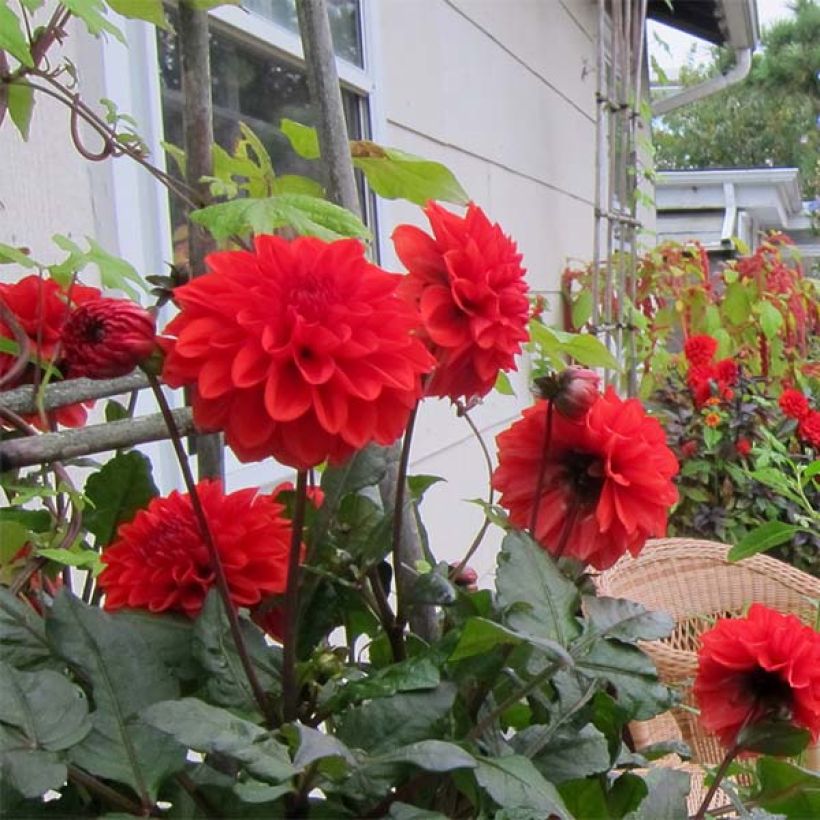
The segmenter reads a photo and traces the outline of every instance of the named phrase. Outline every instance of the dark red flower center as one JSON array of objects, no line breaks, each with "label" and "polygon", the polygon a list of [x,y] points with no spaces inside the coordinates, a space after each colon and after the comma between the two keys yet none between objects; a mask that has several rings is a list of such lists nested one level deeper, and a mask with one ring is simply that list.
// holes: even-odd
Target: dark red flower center
[{"label": "dark red flower center", "polygon": [[589,505],[597,503],[604,485],[604,472],[600,457],[594,454],[571,451],[564,456],[563,463],[565,478],[578,502],[582,504]]},{"label": "dark red flower center", "polygon": [[105,336],[105,323],[100,319],[92,317],[85,317],[79,328],[79,336],[84,342],[93,343],[97,343],[102,342]]},{"label": "dark red flower center", "polygon": [[760,719],[765,716],[787,719],[791,717],[793,701],[793,692],[788,682],[775,672],[768,671],[758,666],[744,675],[744,687],[756,704],[756,712],[755,719]]}]

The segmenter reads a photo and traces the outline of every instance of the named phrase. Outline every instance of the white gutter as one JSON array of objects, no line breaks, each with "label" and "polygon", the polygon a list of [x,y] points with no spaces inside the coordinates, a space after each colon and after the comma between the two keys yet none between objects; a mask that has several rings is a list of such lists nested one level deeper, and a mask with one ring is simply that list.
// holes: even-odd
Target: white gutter
[{"label": "white gutter", "polygon": [[652,116],[660,116],[683,106],[690,104],[727,88],[740,82],[748,76],[752,63],[752,47],[746,47],[734,50],[736,60],[734,65],[724,74],[713,77],[699,84],[689,87],[682,91],[656,101],[652,106]]}]

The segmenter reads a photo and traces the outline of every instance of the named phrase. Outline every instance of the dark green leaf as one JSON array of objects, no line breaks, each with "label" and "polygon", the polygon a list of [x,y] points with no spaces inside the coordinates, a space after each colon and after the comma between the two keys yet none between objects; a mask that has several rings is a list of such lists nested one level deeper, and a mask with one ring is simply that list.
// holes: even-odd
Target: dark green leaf
[{"label": "dark green leaf", "polygon": [[286,747],[271,738],[269,732],[254,723],[237,717],[226,709],[209,705],[195,698],[183,699],[156,703],[141,712],[142,719],[158,731],[172,736],[185,747],[203,753],[218,753],[239,761],[252,775],[263,780],[278,783],[291,777],[297,772],[291,763]]},{"label": "dark green leaf", "polygon": [[219,242],[235,236],[271,233],[277,228],[290,227],[298,234],[317,237],[329,241],[345,238],[354,238],[369,241],[372,237],[369,231],[359,218],[349,211],[326,200],[302,194],[280,194],[265,198],[244,198],[217,204],[195,211],[190,215],[193,221],[204,226]]},{"label": "dark green leaf", "polygon": [[440,476],[430,475],[413,475],[407,477],[407,485],[413,497],[416,501],[420,501],[428,489],[438,483],[447,481]]},{"label": "dark green leaf", "polygon": [[397,801],[391,804],[387,817],[390,820],[449,820],[446,816],[437,812],[421,808]]},{"label": "dark green leaf", "polygon": [[51,528],[52,522],[52,517],[46,510],[32,510],[10,507],[0,509],[0,524],[3,522],[11,521],[21,524],[29,530],[35,532],[46,532]]},{"label": "dark green leaf", "polygon": [[435,689],[440,684],[440,673],[437,667],[429,658],[421,657],[408,659],[399,663],[393,664],[363,679],[352,681],[344,686],[324,707],[337,711],[355,702],[381,697],[388,697],[400,692]]},{"label": "dark green leaf", "polygon": [[611,817],[621,818],[638,807],[648,794],[648,787],[646,781],[636,774],[629,772],[624,772],[612,784],[607,797],[607,803]]},{"label": "dark green leaf", "polygon": [[584,596],[583,601],[584,609],[591,622],[593,627],[600,636],[631,643],[640,640],[650,641],[666,637],[675,629],[675,618],[664,612],[650,611],[636,602],[618,598]]},{"label": "dark green leaf", "polygon": [[34,67],[28,43],[19,19],[9,7],[7,0],[0,0],[0,50],[6,51],[27,67]]},{"label": "dark green leaf", "polygon": [[443,572],[437,568],[419,575],[413,583],[409,597],[412,604],[422,604],[442,606],[449,606],[457,600],[457,589],[447,576],[447,564]]},{"label": "dark green leaf", "polygon": [[546,817],[553,815],[571,820],[571,816],[555,786],[544,778],[529,759],[516,755],[497,758],[478,758],[478,767],[475,771],[476,779],[498,805],[507,809],[521,809],[531,811],[534,817]]},{"label": "dark green leaf", "polygon": [[687,820],[688,815],[687,804],[687,797],[690,787],[690,776],[688,772],[682,770],[660,767],[649,771],[645,778],[649,792],[637,809],[626,815],[627,820]]},{"label": "dark green leaf", "polygon": [[11,83],[6,85],[8,110],[11,118],[24,140],[28,141],[30,124],[34,105],[34,89],[26,83]]},{"label": "dark green leaf", "polygon": [[[364,172],[371,189],[380,196],[387,199],[404,199],[419,205],[425,205],[430,199],[464,205],[470,200],[468,196],[455,177],[444,165],[391,148],[383,148],[372,143],[353,143],[354,166]],[[357,156],[362,146],[368,156]]]},{"label": "dark green leaf", "polygon": [[58,751],[66,749],[80,742],[92,729],[88,715],[88,704],[82,691],[59,673],[48,670],[33,672],[19,671],[5,663],[0,663],[0,724],[7,728],[13,728],[3,739],[3,750],[27,750]]},{"label": "dark green leaf", "polygon": [[600,780],[590,778],[569,781],[559,784],[558,790],[571,816],[577,820],[608,820],[610,816],[604,789]]},{"label": "dark green leaf", "polygon": [[85,484],[85,493],[93,506],[84,514],[84,523],[88,530],[95,535],[98,547],[106,546],[113,540],[118,526],[132,520],[137,510],[144,508],[158,492],[152,478],[151,463],[147,457],[136,451],[129,451],[116,456],[105,464],[100,471],[90,476]]},{"label": "dark green leaf", "polygon": [[357,760],[349,748],[342,742],[338,738],[299,723],[294,725],[289,731],[297,733],[298,739],[298,746],[294,758],[294,765],[301,771],[316,761],[327,758],[339,758],[346,764],[350,766],[357,766]]},{"label": "dark green leaf", "polygon": [[760,785],[760,792],[754,797],[761,807],[771,812],[784,815],[791,820],[800,820],[820,817],[820,773],[799,767],[782,760],[777,760],[770,757],[761,757],[757,763],[757,774]]},{"label": "dark green leaf", "polygon": [[158,656],[136,629],[94,607],[88,607],[68,592],[60,591],[46,621],[46,635],[55,649],[82,678],[92,686],[95,710],[92,714],[93,730],[80,744],[71,749],[71,759],[92,774],[126,783],[138,791],[155,797],[158,786],[168,775],[184,765],[184,751],[165,736],[135,720],[139,711],[156,701],[178,697],[178,685]]},{"label": "dark green leaf", "polygon": [[[201,695],[209,701],[221,706],[237,707],[255,713],[258,707],[233,640],[222,602],[217,591],[212,589],[194,626],[192,638],[193,655],[207,673]],[[261,685],[266,692],[276,694],[280,692],[281,649],[267,645],[262,631],[243,617],[240,622],[246,645]]]},{"label": "dark green leaf", "polygon": [[692,752],[688,744],[681,740],[663,740],[641,748],[638,751],[646,760],[651,761],[657,760],[670,754],[675,754],[684,760],[688,760],[692,757]]},{"label": "dark green leaf", "polygon": [[729,561],[738,561],[786,542],[790,540],[801,529],[797,526],[779,521],[768,521],[747,534],[741,541],[731,548],[728,554]]},{"label": "dark green leaf", "polygon": [[499,605],[505,609],[505,622],[514,629],[538,637],[556,641],[565,647],[581,631],[575,616],[578,604],[578,593],[576,587],[559,570],[553,560],[524,533],[510,532],[504,539],[498,558],[496,581]]},{"label": "dark green leaf", "polygon": [[106,402],[105,409],[105,420],[108,422],[118,421],[128,417],[128,413],[127,408],[120,403],[114,400],[110,400]]},{"label": "dark green leaf", "polygon": [[617,702],[628,711],[630,718],[640,720],[648,719],[667,710],[672,702],[672,695],[669,689],[658,681],[656,669],[648,656],[636,647],[604,640],[597,640],[585,655],[576,658],[578,668],[583,674],[606,679],[617,689]]},{"label": "dark green leaf", "polygon": [[330,466],[322,473],[321,486],[326,495],[326,499],[341,499],[344,495],[356,492],[367,487],[378,485],[386,473],[388,464],[388,456],[384,447],[369,446],[354,454],[349,460],[338,466]]},{"label": "dark green leaf", "polygon": [[483,618],[471,618],[466,623],[455,648],[449,659],[453,662],[491,651],[498,645],[528,643],[559,659],[564,665],[573,666],[573,658],[555,641],[525,632],[521,632]]},{"label": "dark green leaf", "polygon": [[20,550],[30,539],[30,533],[27,527],[17,521],[0,519],[0,566],[10,563]]},{"label": "dark green leaf", "polygon": [[386,764],[409,764],[429,771],[440,772],[461,769],[471,769],[477,766],[476,760],[472,755],[453,743],[436,740],[423,740],[383,754],[370,759],[369,763],[381,765]]},{"label": "dark green leaf", "polygon": [[66,767],[54,752],[12,750],[0,752],[0,782],[3,786],[2,791],[15,789],[22,797],[38,798],[50,789],[60,789],[66,780],[67,774]]},{"label": "dark green leaf", "polygon": [[378,699],[350,709],[343,713],[338,724],[337,737],[352,748],[358,748],[374,755],[388,752],[400,746],[427,739],[441,732],[440,727],[452,708],[457,689],[450,683],[443,683],[430,692],[398,694],[390,698]]},{"label": "dark green leaf", "polygon": [[[578,730],[568,727],[559,728],[533,759],[536,768],[553,783],[558,784],[562,782],[606,771],[610,768],[610,758],[606,736],[593,726],[589,724]],[[517,734],[513,747],[521,754],[528,757],[527,748],[529,742],[541,727],[530,727]]]},{"label": "dark green leaf", "polygon": [[807,746],[811,736],[808,730],[795,726],[785,721],[773,721],[752,724],[742,729],[737,738],[737,745],[746,751],[775,756],[793,757],[797,755]]},{"label": "dark green leaf", "polygon": [[35,669],[54,664],[55,660],[52,655],[46,638],[44,621],[29,605],[23,603],[4,587],[0,586],[0,659],[19,669]]}]

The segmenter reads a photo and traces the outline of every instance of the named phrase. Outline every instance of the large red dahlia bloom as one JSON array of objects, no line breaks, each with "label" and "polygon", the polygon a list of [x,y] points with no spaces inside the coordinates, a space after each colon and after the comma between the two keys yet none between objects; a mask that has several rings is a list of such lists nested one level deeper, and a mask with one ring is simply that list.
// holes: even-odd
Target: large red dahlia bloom
[{"label": "large red dahlia bloom", "polygon": [[514,358],[528,337],[529,304],[521,259],[514,242],[475,205],[470,204],[463,218],[447,211],[435,203],[429,203],[425,210],[433,232],[433,237],[413,225],[401,225],[392,233],[396,252],[410,273],[402,286],[403,293],[419,307],[427,341],[438,363],[426,389],[428,395],[458,399],[485,395],[494,387],[499,371],[515,369]]},{"label": "large red dahlia bloom", "polygon": [[798,426],[798,436],[800,440],[809,445],[816,450],[820,450],[820,411],[810,409],[800,420]]},{"label": "large red dahlia bloom", "polygon": [[[58,355],[62,329],[74,308],[99,298],[101,294],[97,288],[85,286],[75,282],[68,291],[55,281],[35,275],[30,275],[12,284],[0,284],[0,297],[14,315],[29,339],[30,354],[45,363],[52,362]],[[66,426],[81,426],[86,421],[86,411],[82,404],[64,406],[53,412],[55,420]],[[14,382],[3,386],[7,389],[34,382],[34,366],[28,366]],[[17,360],[14,354],[0,352],[0,376],[6,375]],[[0,320],[0,338],[14,340],[13,330]],[[31,417],[30,422],[40,425],[40,417]]]},{"label": "large red dahlia bloom", "polygon": [[800,391],[793,388],[789,388],[784,390],[778,400],[779,407],[786,416],[795,420],[799,420],[806,416],[810,411],[810,406],[807,397]]},{"label": "large red dahlia bloom", "polygon": [[421,376],[432,368],[433,360],[414,333],[418,322],[415,312],[396,293],[400,279],[367,262],[362,245],[354,239],[328,243],[309,237],[289,242],[276,236],[258,236],[254,252],[238,251],[211,254],[206,261],[212,271],[173,292],[182,313],[169,324],[166,333],[177,338],[168,342],[163,377],[170,386],[196,385],[193,406],[195,422],[202,430],[224,430],[229,445],[243,462],[271,456],[298,469],[308,469],[327,459],[338,463],[371,441],[386,445],[398,439],[421,392]]},{"label": "large red dahlia bloom", "polygon": [[[551,554],[572,557],[601,570],[611,567],[627,550],[637,556],[648,538],[665,534],[668,509],[678,500],[672,479],[679,467],[667,444],[660,423],[646,415],[639,400],[622,401],[610,387],[581,418],[571,419],[554,412],[551,439],[546,453],[543,486],[538,505],[536,540]],[[544,448],[548,402],[542,400],[523,412],[523,418],[497,437],[500,463],[493,476],[493,486],[501,492],[500,504],[508,510],[513,524],[521,528],[529,526]]]},{"label": "large red dahlia bloom", "polygon": [[768,719],[788,719],[794,724],[809,730],[815,742],[820,736],[820,635],[793,616],[779,613],[759,604],[753,604],[745,618],[719,620],[714,628],[702,635],[698,670],[692,691],[701,712],[700,720],[706,730],[717,735],[724,747],[733,747],[742,727]]},{"label": "large red dahlia bloom", "polygon": [[685,356],[690,365],[696,366],[707,365],[711,363],[718,347],[718,341],[711,336],[703,334],[689,337],[685,343],[684,348]]},{"label": "large red dahlia bloom", "polygon": [[[126,607],[147,609],[153,612],[178,611],[194,618],[200,611],[208,592],[216,583],[207,548],[196,522],[189,495],[174,491],[167,497],[153,499],[146,509],[139,511],[131,522],[120,526],[116,540],[104,550],[102,560],[106,567],[98,578],[105,595],[105,608],[111,611]],[[284,507],[270,496],[262,495],[254,487],[224,495],[220,482],[205,480],[196,486],[223,564],[232,600],[238,606],[254,606],[265,596],[285,592],[292,525],[283,516]]]}]

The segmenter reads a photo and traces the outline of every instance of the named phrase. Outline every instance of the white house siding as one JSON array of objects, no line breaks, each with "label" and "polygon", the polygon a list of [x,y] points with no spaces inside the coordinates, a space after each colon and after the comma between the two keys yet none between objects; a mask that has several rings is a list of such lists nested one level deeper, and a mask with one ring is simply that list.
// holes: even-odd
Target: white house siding
[{"label": "white house siding", "polygon": [[[470,196],[515,239],[523,255],[531,289],[547,295],[554,316],[558,316],[560,275],[569,258],[589,260],[592,250],[595,130],[595,49],[596,3],[580,0],[378,0],[376,94],[383,119],[376,137],[386,144],[443,162],[454,171]],[[449,480],[430,489],[422,510],[436,555],[453,561],[460,557],[483,520],[481,509],[462,500],[487,497],[487,474],[481,452],[465,421],[456,418],[447,401],[427,401],[420,410],[412,471],[440,475]],[[494,455],[496,437],[531,401],[524,359],[521,373],[513,377],[517,398],[492,396],[472,413]],[[398,222],[427,223],[417,208],[400,203],[385,203],[380,214],[386,234]],[[483,577],[492,572],[500,534],[492,531],[472,563]],[[389,242],[383,242],[382,261],[400,270]]]},{"label": "white house siding", "polygon": [[[595,47],[596,3],[591,0],[366,0],[366,34],[375,89],[370,101],[375,140],[442,162],[452,169],[473,199],[519,243],[531,288],[547,296],[557,316],[560,275],[569,258],[588,260],[591,254],[594,165]],[[61,231],[77,239],[90,234],[144,272],[157,271],[169,254],[164,198],[145,189],[160,190],[147,175],[124,159],[93,164],[80,158],[69,143],[66,112],[42,99],[35,114],[30,144],[24,146],[7,121],[0,134],[0,241],[30,246],[35,254],[51,260],[50,235]],[[483,520],[481,511],[462,499],[487,496],[487,477],[481,453],[467,426],[444,401],[430,401],[420,411],[412,471],[442,475],[449,483],[431,488],[422,511],[438,556],[456,561]],[[67,44],[85,79],[86,99],[117,98],[122,110],[135,114],[151,147],[159,146],[154,36],[143,24],[128,22],[129,52],[112,43],[104,48],[75,28]],[[493,396],[472,413],[494,453],[494,436],[508,425],[530,401],[525,359],[520,373],[512,375],[517,398]],[[383,265],[399,271],[389,240],[391,229],[400,222],[426,223],[418,207],[382,201],[379,212]],[[272,484],[288,472],[270,463],[241,466],[229,455],[228,485]],[[483,575],[492,571],[498,533],[491,535],[473,563]],[[165,447],[159,479],[165,490],[175,483]]]}]

